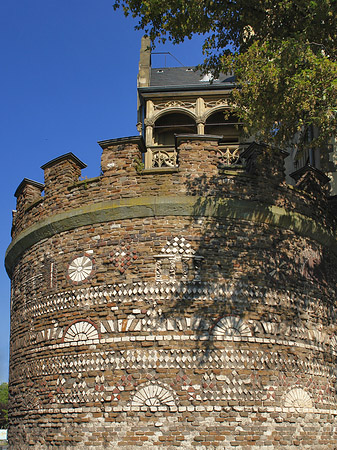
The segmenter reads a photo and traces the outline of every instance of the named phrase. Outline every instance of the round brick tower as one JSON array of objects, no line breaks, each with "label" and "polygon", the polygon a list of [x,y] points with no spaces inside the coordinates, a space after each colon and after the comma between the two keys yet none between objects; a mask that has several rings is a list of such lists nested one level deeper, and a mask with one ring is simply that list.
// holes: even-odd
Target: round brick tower
[{"label": "round brick tower", "polygon": [[60,448],[65,449],[174,449],[337,449],[336,357],[337,343],[335,298],[337,254],[333,209],[325,190],[326,177],[316,170],[308,168],[296,173],[296,187],[286,185],[283,178],[283,153],[254,143],[244,151],[240,160],[225,157],[217,136],[180,135],[176,137],[177,166],[145,169],[141,163],[145,147],[141,137],[123,138],[102,142],[102,173],[100,177],[78,181],[84,164],[70,152],[44,165],[45,185],[25,179],[16,190],[17,208],[13,226],[13,240],[6,254],[6,267],[12,281],[9,441],[12,450]]}]

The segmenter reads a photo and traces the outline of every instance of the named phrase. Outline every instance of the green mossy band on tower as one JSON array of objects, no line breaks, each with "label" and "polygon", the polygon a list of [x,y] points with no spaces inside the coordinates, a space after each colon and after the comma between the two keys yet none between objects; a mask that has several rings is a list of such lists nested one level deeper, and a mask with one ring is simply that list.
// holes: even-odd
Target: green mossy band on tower
[{"label": "green mossy band on tower", "polygon": [[311,218],[273,205],[252,201],[228,198],[185,196],[183,197],[143,197],[95,203],[54,215],[28,228],[16,237],[7,249],[5,260],[6,271],[11,275],[17,260],[28,248],[44,239],[49,238],[59,233],[85,226],[103,222],[146,217],[173,216],[209,217],[218,217],[264,224],[287,229],[306,237],[312,238],[321,244],[329,246],[332,251],[337,254],[337,247],[336,236],[328,231],[320,224]]}]

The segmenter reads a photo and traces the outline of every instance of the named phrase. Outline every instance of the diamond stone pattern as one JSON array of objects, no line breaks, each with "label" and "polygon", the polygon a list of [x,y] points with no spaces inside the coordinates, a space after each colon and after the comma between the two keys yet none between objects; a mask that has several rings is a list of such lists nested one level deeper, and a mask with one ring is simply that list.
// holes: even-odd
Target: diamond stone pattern
[{"label": "diamond stone pattern", "polygon": [[138,253],[132,249],[130,245],[126,244],[117,248],[115,252],[110,254],[110,258],[109,261],[113,263],[117,270],[122,274],[123,274],[128,267],[138,258]]},{"label": "diamond stone pattern", "polygon": [[82,373],[76,374],[78,375],[66,377],[60,376],[57,380],[57,385],[55,395],[55,401],[58,403],[65,404],[95,402],[100,402],[104,401],[105,394],[104,379],[104,375],[96,375],[95,382],[88,385],[86,381],[82,379]]}]

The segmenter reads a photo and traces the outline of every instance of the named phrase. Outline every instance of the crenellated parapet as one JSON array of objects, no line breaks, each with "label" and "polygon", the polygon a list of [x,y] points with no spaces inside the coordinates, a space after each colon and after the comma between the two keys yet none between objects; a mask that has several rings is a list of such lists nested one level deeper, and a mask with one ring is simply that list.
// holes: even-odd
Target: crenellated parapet
[{"label": "crenellated parapet", "polygon": [[[314,198],[325,207],[323,199],[327,193],[323,189],[317,197],[318,188],[314,196],[310,189],[294,189],[284,183],[284,160],[286,153],[263,144],[254,143],[245,149],[224,147],[218,135],[176,135],[174,164],[169,163],[165,153],[157,155],[162,163],[157,165],[147,165],[146,161],[154,157],[151,149],[145,147],[143,139],[139,136],[107,140],[98,142],[102,149],[101,166],[101,175],[91,179],[81,179],[81,170],[87,166],[70,152],[42,165],[45,180],[43,184],[25,178],[16,189],[17,204],[13,224],[13,237],[40,221],[57,214],[80,208],[86,205],[129,198],[172,196],[217,196],[232,197],[269,203],[268,187],[273,187],[278,194],[271,201],[276,206],[284,203],[284,195],[292,204],[292,208],[303,208],[306,204],[310,205]],[[327,185],[317,170],[314,175],[320,185]],[[297,181],[300,175],[294,175]]]},{"label": "crenellated parapet", "polygon": [[14,195],[17,199],[17,203],[16,207],[17,211],[23,211],[34,204],[42,198],[41,193],[44,189],[44,185],[35,181],[26,178],[25,177],[16,190]]},{"label": "crenellated parapet", "polygon": [[23,225],[22,222],[25,221],[27,212],[36,206],[43,201],[42,193],[44,189],[44,185],[41,183],[25,178],[19,185],[14,194],[17,200],[16,203],[16,209],[13,213],[12,234],[13,238],[17,229],[21,229]]},{"label": "crenellated parapet", "polygon": [[44,170],[45,190],[45,197],[47,200],[51,199],[55,199],[65,193],[68,187],[78,181],[81,174],[81,170],[85,168],[86,164],[79,160],[74,154],[70,152],[54,159],[43,165],[40,168]]}]

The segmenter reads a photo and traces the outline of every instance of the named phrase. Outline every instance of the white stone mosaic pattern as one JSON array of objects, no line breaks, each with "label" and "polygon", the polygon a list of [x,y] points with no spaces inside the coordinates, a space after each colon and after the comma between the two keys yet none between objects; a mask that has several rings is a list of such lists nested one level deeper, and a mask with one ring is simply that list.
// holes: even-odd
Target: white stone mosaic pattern
[{"label": "white stone mosaic pattern", "polygon": [[249,327],[241,318],[233,316],[229,316],[221,319],[214,328],[213,332],[214,336],[251,336],[251,331]]},{"label": "white stone mosaic pattern", "polygon": [[151,383],[146,386],[139,389],[133,397],[131,404],[132,408],[139,407],[150,407],[151,411],[155,408],[158,409],[161,407],[167,407],[171,408],[176,406],[176,404],[173,395],[164,387],[160,385]]},{"label": "white stone mosaic pattern", "polygon": [[[191,275],[194,279],[194,281],[201,281],[201,262],[204,257],[197,256],[195,251],[191,246],[191,244],[187,242],[185,238],[181,238],[175,237],[175,238],[167,242],[165,246],[161,250],[161,254],[155,255],[156,263],[156,281],[161,282],[166,280],[172,283],[174,283],[178,277],[177,271],[181,281],[186,281],[189,277],[190,271],[192,271]],[[193,261],[193,267],[191,267],[189,261]],[[179,264],[182,267],[178,270]]]},{"label": "white stone mosaic pattern", "polygon": [[293,355],[282,352],[274,352],[255,350],[240,350],[227,348],[223,350],[210,350],[206,355],[204,350],[197,349],[193,350],[175,349],[168,351],[155,349],[151,350],[139,349],[130,349],[123,351],[112,351],[84,353],[80,355],[73,354],[44,358],[27,358],[23,371],[25,372],[27,367],[31,377],[64,373],[81,372],[91,370],[97,371],[123,369],[181,368],[196,369],[249,369],[253,366],[256,371],[266,369],[293,372],[300,372],[332,379],[336,379],[337,369],[333,366],[325,366],[319,362],[298,359]]},{"label": "white stone mosaic pattern", "polygon": [[64,341],[67,342],[78,342],[78,341],[82,342],[98,340],[99,336],[97,330],[91,323],[85,321],[81,321],[73,324],[68,328],[64,336]]},{"label": "white stone mosaic pattern", "polygon": [[298,410],[301,409],[305,409],[312,408],[312,401],[308,393],[302,389],[300,388],[294,388],[287,393],[284,399],[284,407],[290,408],[294,408]]},{"label": "white stone mosaic pattern", "polygon": [[335,334],[331,339],[331,346],[334,351],[337,351],[337,337]]},{"label": "white stone mosaic pattern", "polygon": [[70,279],[75,282],[81,282],[83,281],[90,276],[91,272],[92,272],[93,266],[91,259],[86,256],[82,256],[82,257],[75,258],[69,265],[68,270],[68,274]]},{"label": "white stone mosaic pattern", "polygon": [[110,260],[116,268],[117,269],[118,269],[121,274],[124,273],[127,268],[132,265],[132,264],[138,257],[138,253],[132,249],[130,245],[125,244],[125,245],[120,246],[116,251],[110,254]]},{"label": "white stone mosaic pattern", "polygon": [[221,398],[228,400],[241,400],[241,399],[253,401],[256,400],[261,400],[266,397],[265,388],[262,383],[258,375],[254,372],[249,374],[243,375],[238,374],[235,369],[229,374],[221,374],[217,376],[218,383],[221,383],[222,393]]},{"label": "white stone mosaic pattern", "polygon": [[[195,298],[210,300],[223,304],[230,302],[239,305],[248,301],[252,304],[262,303],[266,305],[275,306],[282,304],[286,308],[305,309],[307,313],[315,315],[319,313],[322,318],[326,318],[330,322],[337,322],[337,309],[304,295],[300,296],[287,291],[275,291],[248,285],[241,282],[231,282],[220,284],[195,281],[185,282],[178,282],[162,281],[154,283],[147,283],[141,282],[125,284],[121,283],[108,285],[82,287],[53,294],[30,300],[30,302],[22,305],[18,310],[16,314],[19,324],[21,319],[34,318],[53,313],[67,309],[106,304],[112,299],[118,304],[128,301],[135,302],[145,302],[155,308],[158,301],[177,297],[182,300],[189,299],[191,294]],[[290,331],[290,325],[282,324],[282,329],[278,331],[283,335],[288,335]],[[270,325],[277,332],[278,323],[274,323]]]},{"label": "white stone mosaic pattern", "polygon": [[82,377],[81,373],[66,377],[61,376],[57,380],[57,385],[54,402],[63,404],[66,403],[77,403],[100,402],[104,401],[104,375],[97,375],[95,378],[95,383],[90,386],[87,383]]}]

